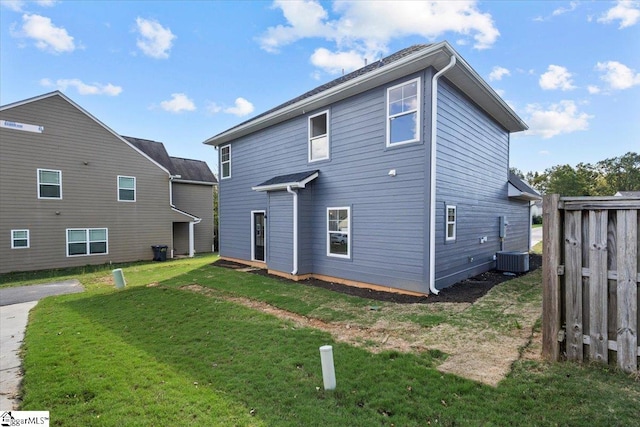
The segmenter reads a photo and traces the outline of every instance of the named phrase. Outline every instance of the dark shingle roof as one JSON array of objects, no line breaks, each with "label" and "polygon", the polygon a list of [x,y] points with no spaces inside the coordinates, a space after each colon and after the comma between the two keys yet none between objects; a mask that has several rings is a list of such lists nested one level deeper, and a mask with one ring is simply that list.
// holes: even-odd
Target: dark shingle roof
[{"label": "dark shingle roof", "polygon": [[181,175],[181,180],[213,183],[217,183],[217,180],[206,163],[204,161],[174,157],[169,156],[163,143],[155,141],[125,136],[121,136],[125,139],[169,171],[173,175]]},{"label": "dark shingle roof", "polygon": [[519,177],[515,174],[509,171],[509,176],[508,180],[510,184],[523,193],[531,194],[536,196],[540,196],[540,193]]},{"label": "dark shingle roof", "polygon": [[277,176],[266,181],[258,185],[258,187],[269,186],[273,185],[290,183],[303,181],[314,174],[320,172],[317,170],[312,170],[314,171],[309,171]]}]

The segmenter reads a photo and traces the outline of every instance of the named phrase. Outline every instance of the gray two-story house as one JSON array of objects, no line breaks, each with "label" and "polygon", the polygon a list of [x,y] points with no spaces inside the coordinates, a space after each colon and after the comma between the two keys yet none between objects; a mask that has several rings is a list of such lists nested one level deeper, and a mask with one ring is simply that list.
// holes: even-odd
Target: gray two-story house
[{"label": "gray two-story house", "polygon": [[526,124],[447,42],[409,47],[321,86],[204,141],[219,150],[219,187],[220,254],[222,258],[268,268],[270,272],[294,279],[312,277],[350,285],[417,294],[437,293],[440,289],[494,267],[497,251],[528,251],[530,236],[530,202],[540,196],[509,177],[509,134],[527,129]]},{"label": "gray two-story house", "polygon": [[[175,203],[173,181],[177,179],[175,174],[97,119],[62,93],[57,91],[0,107],[0,233],[0,273],[152,259],[154,245],[166,245],[169,253],[177,240],[192,253],[199,240],[196,236],[203,218],[192,212]],[[212,227],[205,225],[202,249],[210,253],[213,239]],[[212,219],[212,195],[208,199],[209,215]]]}]

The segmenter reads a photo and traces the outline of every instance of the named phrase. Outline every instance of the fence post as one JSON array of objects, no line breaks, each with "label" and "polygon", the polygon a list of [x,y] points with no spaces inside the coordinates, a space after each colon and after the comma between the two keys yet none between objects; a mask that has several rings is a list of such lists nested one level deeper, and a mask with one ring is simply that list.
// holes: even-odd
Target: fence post
[{"label": "fence post", "polygon": [[543,202],[543,284],[542,351],[543,357],[549,360],[556,361],[560,358],[560,346],[558,340],[558,334],[561,326],[560,289],[558,274],[558,261],[560,257],[560,230],[559,194],[544,195]]},{"label": "fence post", "polygon": [[618,309],[617,314],[617,358],[618,366],[625,372],[637,372],[638,342],[637,318],[638,314],[637,299],[637,274],[638,250],[637,243],[638,239],[637,220],[638,211],[630,210],[618,210],[617,215],[617,271],[618,275],[617,288]]}]

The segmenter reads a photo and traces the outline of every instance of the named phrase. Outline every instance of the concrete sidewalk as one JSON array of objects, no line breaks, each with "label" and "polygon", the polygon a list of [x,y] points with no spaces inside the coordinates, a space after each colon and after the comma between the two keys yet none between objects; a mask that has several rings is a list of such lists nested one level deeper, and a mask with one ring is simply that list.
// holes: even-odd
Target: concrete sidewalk
[{"label": "concrete sidewalk", "polygon": [[28,320],[29,311],[36,305],[39,299],[49,296],[82,292],[85,288],[76,280],[47,284],[0,289],[0,412],[17,409],[19,402],[19,392],[22,379],[22,373],[20,352]]}]

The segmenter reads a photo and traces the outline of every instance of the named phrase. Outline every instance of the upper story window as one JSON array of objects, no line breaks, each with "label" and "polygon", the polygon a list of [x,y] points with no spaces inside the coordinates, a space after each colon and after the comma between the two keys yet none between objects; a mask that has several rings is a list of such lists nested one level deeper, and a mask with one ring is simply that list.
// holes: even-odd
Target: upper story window
[{"label": "upper story window", "polygon": [[387,89],[387,146],[391,146],[401,144],[419,141],[420,105],[421,105],[420,94],[420,78],[415,79]]},{"label": "upper story window", "polygon": [[37,171],[38,193],[38,198],[43,199],[62,199],[62,184],[61,171],[57,170],[39,169]]},{"label": "upper story window", "polygon": [[29,230],[11,230],[11,248],[13,249],[26,248],[30,248],[29,235]]},{"label": "upper story window", "polygon": [[136,177],[118,176],[118,201],[136,201]]},{"label": "upper story window", "polygon": [[327,208],[327,255],[330,256],[344,258],[350,258],[350,207],[338,207],[336,208]]},{"label": "upper story window", "polygon": [[105,228],[90,228],[88,229],[67,229],[67,256],[77,256],[101,254],[108,254],[108,230]]},{"label": "upper story window", "polygon": [[225,145],[220,148],[220,154],[221,174],[221,178],[223,179],[231,177],[231,145]]},{"label": "upper story window", "polygon": [[448,205],[446,207],[446,241],[452,241],[456,240],[456,227],[457,217],[456,206]]},{"label": "upper story window", "polygon": [[309,117],[309,155],[309,162],[328,159],[329,157],[329,111],[325,111]]}]

